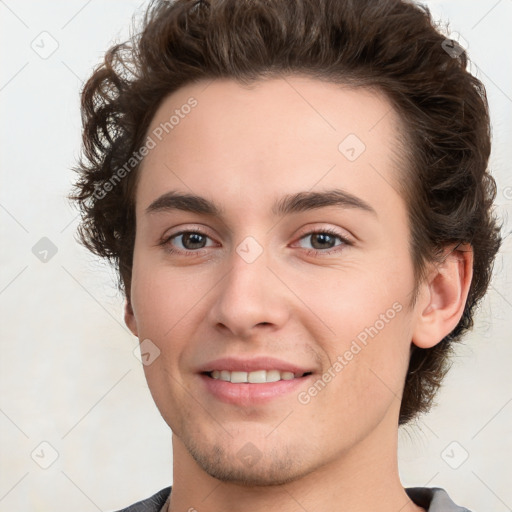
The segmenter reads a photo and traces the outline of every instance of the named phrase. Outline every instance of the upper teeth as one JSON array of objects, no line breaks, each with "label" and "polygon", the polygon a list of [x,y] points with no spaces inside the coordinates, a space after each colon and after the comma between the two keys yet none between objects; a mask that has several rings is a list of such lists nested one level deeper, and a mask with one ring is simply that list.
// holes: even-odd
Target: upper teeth
[{"label": "upper teeth", "polygon": [[[215,370],[211,372],[212,378],[234,383],[260,383],[275,382],[281,380],[290,380],[296,377],[293,372],[285,371],[281,372],[277,370],[260,370],[249,372],[239,371]],[[300,373],[298,377],[303,376]]]}]

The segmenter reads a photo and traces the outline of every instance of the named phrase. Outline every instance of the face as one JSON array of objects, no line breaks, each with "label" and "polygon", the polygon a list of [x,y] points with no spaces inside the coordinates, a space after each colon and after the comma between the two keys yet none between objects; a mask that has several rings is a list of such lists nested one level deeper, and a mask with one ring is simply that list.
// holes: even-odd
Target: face
[{"label": "face", "polygon": [[283,483],[332,465],[366,447],[369,454],[393,443],[417,310],[409,307],[414,284],[406,206],[398,191],[398,117],[384,98],[369,90],[344,88],[297,75],[244,87],[229,79],[189,85],[165,98],[147,131],[155,143],[141,166],[136,195],[136,233],[131,292],[132,312],[126,314],[126,322],[148,351],[145,373],[155,403],[179,442],[201,470],[221,480],[258,485]]}]

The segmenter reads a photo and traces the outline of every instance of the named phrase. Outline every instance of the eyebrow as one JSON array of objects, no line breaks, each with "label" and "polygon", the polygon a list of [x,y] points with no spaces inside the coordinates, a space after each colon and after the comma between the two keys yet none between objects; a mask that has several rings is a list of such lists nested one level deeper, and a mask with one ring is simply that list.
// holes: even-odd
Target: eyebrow
[{"label": "eyebrow", "polygon": [[[375,209],[362,199],[346,191],[339,189],[333,189],[320,192],[300,192],[284,196],[274,203],[271,211],[274,216],[281,216],[332,206],[336,206],[347,209],[353,208],[369,213],[377,217]],[[180,210],[204,215],[222,217],[225,210],[214,202],[203,197],[193,194],[185,194],[174,191],[170,191],[155,199],[146,209],[146,214],[176,210]]]}]

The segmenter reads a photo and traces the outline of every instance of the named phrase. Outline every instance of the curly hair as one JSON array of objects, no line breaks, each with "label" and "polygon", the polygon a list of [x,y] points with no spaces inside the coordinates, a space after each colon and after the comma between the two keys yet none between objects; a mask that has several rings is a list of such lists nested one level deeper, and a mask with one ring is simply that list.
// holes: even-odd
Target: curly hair
[{"label": "curly hair", "polygon": [[145,11],[140,32],[132,32],[127,41],[111,47],[86,83],[81,94],[83,148],[75,170],[79,176],[69,198],[77,203],[82,217],[78,232],[79,241],[92,252],[111,261],[116,270],[119,288],[129,302],[135,234],[135,193],[143,143],[151,120],[163,99],[184,85],[224,77],[245,85],[263,79],[297,73],[338,84],[376,89],[385,95],[401,118],[404,129],[402,150],[405,163],[400,191],[406,203],[411,237],[409,242],[416,286],[425,278],[426,263],[441,261],[443,249],[450,244],[470,244],[474,252],[473,278],[461,320],[453,331],[432,349],[413,348],[403,394],[399,420],[400,426],[429,410],[448,367],[452,346],[473,324],[474,309],[489,287],[494,259],[501,245],[500,228],[492,210],[497,186],[487,167],[491,144],[488,105],[484,85],[467,70],[469,62],[463,47],[445,37],[426,6],[403,0],[170,0],[152,0]]}]

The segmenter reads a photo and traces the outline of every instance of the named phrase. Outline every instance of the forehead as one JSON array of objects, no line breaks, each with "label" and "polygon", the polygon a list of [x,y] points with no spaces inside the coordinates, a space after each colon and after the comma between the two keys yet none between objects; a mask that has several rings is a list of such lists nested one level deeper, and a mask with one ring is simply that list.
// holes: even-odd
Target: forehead
[{"label": "forehead", "polygon": [[343,188],[384,209],[392,201],[401,201],[395,185],[398,174],[398,137],[400,124],[397,114],[383,95],[368,89],[346,87],[306,77],[289,77],[255,82],[248,87],[231,80],[216,80],[187,85],[164,99],[152,120],[146,135],[152,138],[154,145],[142,162],[137,190],[137,211],[145,209],[156,197],[171,189],[211,197],[239,211],[253,202],[260,205],[273,203],[281,194],[323,188]]}]

